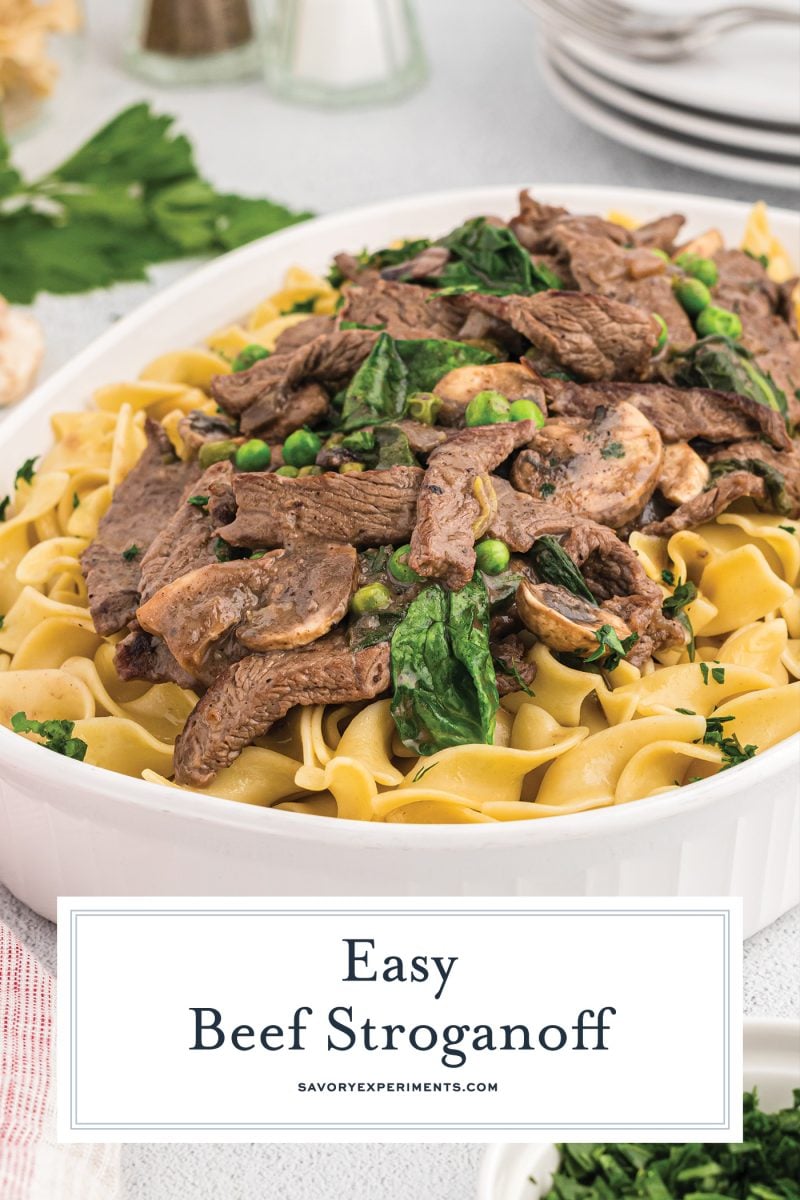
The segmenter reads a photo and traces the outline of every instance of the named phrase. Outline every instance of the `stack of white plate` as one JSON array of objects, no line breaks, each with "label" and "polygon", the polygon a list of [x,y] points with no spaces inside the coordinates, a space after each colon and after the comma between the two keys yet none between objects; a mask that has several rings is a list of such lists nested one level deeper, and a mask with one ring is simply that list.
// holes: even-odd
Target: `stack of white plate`
[{"label": "stack of white plate", "polygon": [[797,25],[759,24],[719,39],[712,49],[677,62],[655,63],[633,60],[582,38],[559,35],[555,25],[549,27],[543,46],[543,70],[553,92],[568,109],[591,126],[617,140],[658,157],[700,170],[772,186],[800,189],[800,18]]}]

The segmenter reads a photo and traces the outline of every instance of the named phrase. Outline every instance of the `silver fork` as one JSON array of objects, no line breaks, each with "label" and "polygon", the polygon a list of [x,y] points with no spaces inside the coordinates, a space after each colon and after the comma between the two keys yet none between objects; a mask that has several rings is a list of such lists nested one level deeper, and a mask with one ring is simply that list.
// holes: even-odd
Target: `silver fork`
[{"label": "silver fork", "polygon": [[731,5],[672,20],[661,18],[616,0],[527,0],[528,5],[552,31],[578,36],[631,58],[657,62],[674,61],[696,53],[714,44],[719,37],[746,26],[759,23],[800,23],[800,10],[774,6]]}]

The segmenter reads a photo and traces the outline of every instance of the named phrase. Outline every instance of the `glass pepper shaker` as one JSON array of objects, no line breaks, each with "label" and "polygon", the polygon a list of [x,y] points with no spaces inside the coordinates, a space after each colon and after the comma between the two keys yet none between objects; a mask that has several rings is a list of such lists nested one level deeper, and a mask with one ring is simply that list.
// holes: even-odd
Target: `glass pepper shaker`
[{"label": "glass pepper shaker", "polygon": [[258,70],[260,56],[256,25],[250,0],[138,0],[127,61],[131,70],[151,81],[161,84],[192,84],[229,81],[253,74]]},{"label": "glass pepper shaker", "polygon": [[262,0],[264,15],[264,72],[268,87],[278,98],[330,107],[397,100],[420,85],[426,77],[426,63],[411,0]]}]

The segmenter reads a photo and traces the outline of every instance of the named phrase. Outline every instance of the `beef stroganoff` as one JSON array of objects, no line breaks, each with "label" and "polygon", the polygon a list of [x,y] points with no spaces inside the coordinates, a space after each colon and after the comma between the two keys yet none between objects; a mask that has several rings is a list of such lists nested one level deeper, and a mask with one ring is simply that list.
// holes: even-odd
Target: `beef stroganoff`
[{"label": "beef stroganoff", "polygon": [[647,798],[744,763],[800,729],[800,505],[798,292],[785,251],[772,239],[763,206],[756,206],[741,249],[726,248],[715,230],[683,241],[678,214],[637,227],[623,216],[577,216],[524,195],[511,222],[477,217],[436,241],[424,239],[337,258],[325,279],[299,269],[243,323],[216,332],[202,349],[178,350],[149,363],[138,380],[101,387],[88,410],[54,417],[52,450],[20,466],[12,496],[0,503],[0,722],[50,749],[128,775],[252,804],[359,820],[472,823],[554,816]]}]

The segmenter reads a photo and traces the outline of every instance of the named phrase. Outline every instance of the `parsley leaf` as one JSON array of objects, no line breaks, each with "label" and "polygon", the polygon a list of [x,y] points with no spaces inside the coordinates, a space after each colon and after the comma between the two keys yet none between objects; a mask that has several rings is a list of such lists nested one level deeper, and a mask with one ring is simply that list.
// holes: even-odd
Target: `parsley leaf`
[{"label": "parsley leaf", "polygon": [[133,561],[141,552],[140,548],[135,544],[133,544],[126,548],[122,553],[122,558],[128,562]]},{"label": "parsley leaf", "polygon": [[779,525],[778,528],[790,534],[794,534],[796,531],[796,527],[788,525]]},{"label": "parsley leaf", "polygon": [[758,747],[749,743],[743,747],[736,734],[725,735],[724,724],[733,720],[734,716],[723,716],[706,718],[706,729],[703,739],[704,743],[718,747],[722,754],[722,770],[726,769],[751,759],[757,752]]},{"label": "parsley leaf", "polygon": [[620,459],[625,457],[625,450],[623,444],[617,441],[612,441],[602,448],[600,452],[602,458],[606,459],[611,458],[615,458]]},{"label": "parsley leaf", "polygon": [[725,682],[725,668],[720,666],[721,667],[712,667],[711,672],[711,676],[716,683],[721,684]]},{"label": "parsley leaf", "polygon": [[668,586],[674,586],[675,582],[675,578],[674,574],[671,570],[663,569],[661,575],[662,581]]},{"label": "parsley leaf", "polygon": [[10,495],[5,495],[0,501],[0,522],[4,522],[6,519],[6,515],[11,499]]},{"label": "parsley leaf", "polygon": [[73,510],[77,508],[80,504],[80,500],[79,496],[77,492],[73,492],[72,497],[72,506]]},{"label": "parsley leaf", "polygon": [[[683,627],[687,635],[687,650],[690,662],[695,662],[696,652],[694,630],[688,615],[683,609],[697,597],[697,587],[691,580],[677,585],[672,595],[664,599],[662,606],[662,611],[666,617],[676,619]],[[674,582],[674,574],[670,571],[663,571],[662,576],[663,581],[670,584]]]},{"label": "parsley leaf", "polygon": [[30,484],[35,473],[35,464],[38,460],[39,455],[26,460],[16,472],[14,486],[16,487],[21,480]]},{"label": "parsley leaf", "polygon": [[595,637],[598,642],[598,647],[583,660],[588,663],[603,659],[603,667],[608,671],[614,670],[633,647],[638,640],[638,634],[633,633],[622,641],[612,625],[604,625],[595,632]]},{"label": "parsley leaf", "polygon": [[87,743],[80,739],[72,736],[75,722],[71,721],[55,719],[42,722],[28,719],[25,711],[20,711],[11,716],[11,728],[18,733],[34,733],[43,739],[41,745],[52,751],[82,761],[88,748]]},{"label": "parsley leaf", "polygon": [[704,684],[707,685],[709,681],[709,667],[706,662],[702,662],[698,665],[700,666],[700,670]]},{"label": "parsley leaf", "polygon": [[208,505],[210,497],[207,495],[198,495],[193,495],[188,498],[187,503],[192,506],[200,508],[204,508]]},{"label": "parsley leaf", "polygon": [[540,495],[546,498],[554,494],[556,489],[554,484],[546,482],[540,487]]}]

